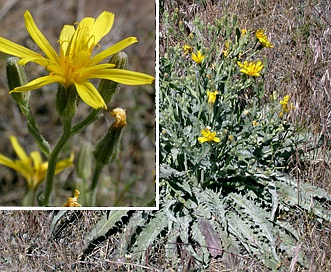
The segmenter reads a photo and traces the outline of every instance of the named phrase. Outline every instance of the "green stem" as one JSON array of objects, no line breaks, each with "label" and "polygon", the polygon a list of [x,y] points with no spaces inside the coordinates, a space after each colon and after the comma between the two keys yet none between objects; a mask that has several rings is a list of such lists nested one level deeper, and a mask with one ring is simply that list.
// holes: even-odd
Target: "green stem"
[{"label": "green stem", "polygon": [[51,151],[49,143],[47,142],[41,134],[30,109],[28,109],[26,116],[28,121],[27,124],[28,129],[29,133],[33,136],[38,146],[47,158],[50,156]]},{"label": "green stem", "polygon": [[102,170],[105,164],[97,163],[95,169],[92,181],[92,183],[90,191],[90,196],[89,201],[90,199],[90,205],[91,207],[95,206],[96,192],[96,190],[99,178]]},{"label": "green stem", "polygon": [[49,204],[50,196],[52,192],[53,184],[58,156],[61,150],[71,135],[71,124],[72,118],[64,118],[63,121],[63,132],[61,137],[59,141],[50,155],[48,163],[48,166],[46,180],[46,184],[44,200],[44,206],[48,206]]}]

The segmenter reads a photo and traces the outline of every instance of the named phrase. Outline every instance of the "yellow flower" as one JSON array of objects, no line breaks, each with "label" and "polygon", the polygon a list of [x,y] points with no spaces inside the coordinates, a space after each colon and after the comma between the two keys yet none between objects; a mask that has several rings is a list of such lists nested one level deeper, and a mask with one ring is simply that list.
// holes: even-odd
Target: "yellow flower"
[{"label": "yellow flower", "polygon": [[204,58],[204,54],[203,56],[200,50],[199,51],[198,50],[196,55],[193,51],[191,54],[192,60],[198,64],[201,64]]},{"label": "yellow flower", "polygon": [[78,202],[78,198],[80,194],[80,192],[76,189],[74,192],[74,197],[68,197],[68,198],[67,202],[62,206],[66,207],[82,207]]},{"label": "yellow flower", "polygon": [[215,103],[218,92],[219,91],[210,92],[212,91],[207,91],[208,101],[209,104],[213,105]]},{"label": "yellow flower", "polygon": [[212,141],[216,142],[220,142],[220,140],[217,136],[216,138],[216,132],[211,132],[209,127],[206,128],[202,130],[201,131],[201,135],[202,133],[203,137],[198,137],[198,141],[201,143],[208,142],[212,142]]},{"label": "yellow flower", "polygon": [[254,120],[252,123],[253,127],[255,127],[259,125],[259,123],[258,122]]},{"label": "yellow flower", "polygon": [[263,68],[262,62],[261,61],[251,62],[246,61],[243,63],[238,61],[237,63],[242,69],[239,71],[241,72],[251,76],[260,76],[260,73],[259,73]]},{"label": "yellow flower", "polygon": [[226,57],[229,55],[229,51],[231,46],[231,40],[228,40],[225,44],[224,48],[226,48],[222,51],[225,58]]},{"label": "yellow flower", "polygon": [[246,35],[247,33],[247,29],[242,29],[241,31],[241,35]]},{"label": "yellow flower", "polygon": [[182,47],[183,49],[185,54],[190,53],[192,53],[192,49],[193,50],[191,46],[186,44]]},{"label": "yellow flower", "polygon": [[259,41],[263,47],[272,48],[274,47],[272,43],[270,43],[270,42],[265,34],[263,29],[258,29],[256,32],[255,36]]},{"label": "yellow flower", "polygon": [[82,19],[82,21],[74,25],[64,25],[60,34],[59,41],[60,49],[59,55],[56,52],[38,28],[35,23],[29,11],[26,11],[24,15],[26,28],[31,37],[44,53],[45,57],[40,54],[4,38],[0,36],[0,51],[21,58],[19,64],[24,65],[29,62],[34,62],[44,67],[49,71],[49,75],[38,78],[21,87],[17,87],[9,92],[25,92],[39,88],[52,83],[58,83],[67,87],[74,85],[78,94],[85,103],[94,108],[107,108],[106,104],[97,90],[88,80],[94,78],[111,80],[120,83],[128,85],[134,85],[149,84],[153,82],[154,77],[142,73],[119,69],[108,63],[100,64],[101,61],[118,52],[130,45],[137,42],[136,37],[129,37],[94,55],[92,55],[94,48],[100,49],[99,42],[111,30],[114,20],[114,14],[106,11],[102,12],[96,19],[89,17]]},{"label": "yellow flower", "polygon": [[281,117],[286,113],[290,112],[290,111],[295,109],[294,105],[292,104],[294,103],[289,103],[290,97],[289,95],[285,95],[283,99],[283,100],[280,101],[280,104],[282,108],[281,107],[281,112],[279,114],[280,118]]},{"label": "yellow flower", "polygon": [[[29,189],[36,189],[41,182],[45,179],[48,167],[48,162],[42,162],[42,159],[40,153],[36,151],[31,152],[29,157],[21,146],[18,142],[16,137],[10,135],[10,140],[14,150],[19,158],[18,160],[13,160],[5,156],[0,154],[0,164],[8,167],[14,170],[22,175],[26,179]],[[73,153],[70,158],[57,162],[56,167],[55,174],[57,174],[64,170],[64,169],[73,165],[73,158],[74,160]]]}]

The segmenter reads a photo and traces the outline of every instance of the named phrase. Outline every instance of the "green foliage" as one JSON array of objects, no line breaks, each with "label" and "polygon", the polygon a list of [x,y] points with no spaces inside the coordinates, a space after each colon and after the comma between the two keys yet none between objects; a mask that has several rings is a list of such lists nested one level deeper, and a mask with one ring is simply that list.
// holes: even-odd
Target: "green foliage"
[{"label": "green foliage", "polygon": [[96,239],[107,234],[108,231],[116,226],[117,228],[116,223],[121,222],[122,218],[122,217],[126,216],[127,212],[127,211],[120,210],[118,211],[113,211],[109,213],[111,214],[105,214],[102,216],[86,238],[86,244],[88,245]]},{"label": "green foliage", "polygon": [[[165,12],[163,16],[164,24],[169,26],[168,32],[172,34],[167,36],[165,43],[165,54],[160,60],[160,152],[161,162],[160,171],[162,191],[161,197],[164,201],[161,211],[165,209],[172,223],[182,227],[169,226],[167,235],[172,241],[174,235],[182,241],[187,242],[191,239],[203,247],[207,246],[206,238],[199,229],[197,220],[203,218],[208,220],[222,241],[222,250],[241,256],[248,253],[253,260],[258,260],[271,269],[278,269],[282,264],[280,254],[285,254],[298,260],[301,265],[306,265],[303,253],[294,255],[294,248],[300,243],[300,237],[293,226],[282,217],[284,213],[294,215],[298,207],[303,211],[310,212],[320,219],[330,220],[330,212],[325,204],[330,202],[330,196],[323,190],[308,184],[300,184],[286,173],[290,157],[297,151],[300,144],[305,138],[298,140],[299,130],[288,121],[289,111],[293,109],[288,104],[288,110],[280,105],[277,92],[268,100],[264,94],[264,75],[267,71],[268,61],[263,55],[264,50],[273,50],[268,48],[263,48],[252,32],[240,31],[235,16],[227,15],[205,25],[199,18],[194,19],[189,34],[176,19],[180,16],[175,14],[171,16]],[[261,60],[264,66],[260,77],[254,77],[243,73],[236,62],[255,61]],[[214,132],[221,141],[201,143],[198,138],[205,127]],[[189,53],[183,49],[184,44],[191,46],[193,52],[202,51],[204,58],[201,64],[194,63]],[[196,248],[187,247],[196,260],[207,265],[209,260],[204,254],[196,254]],[[208,103],[207,91],[218,91],[215,103]]]}]

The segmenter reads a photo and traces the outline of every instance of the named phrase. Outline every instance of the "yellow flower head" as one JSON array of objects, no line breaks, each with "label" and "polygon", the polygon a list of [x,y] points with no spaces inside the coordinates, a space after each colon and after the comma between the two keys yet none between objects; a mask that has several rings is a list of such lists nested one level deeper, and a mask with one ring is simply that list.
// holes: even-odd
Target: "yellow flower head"
[{"label": "yellow flower head", "polygon": [[252,123],[253,127],[255,127],[259,125],[259,123],[258,122],[254,120]]},{"label": "yellow flower head", "polygon": [[244,63],[237,61],[238,66],[242,68],[240,71],[241,72],[251,76],[260,76],[260,72],[263,68],[265,66],[263,66],[261,61],[251,62],[245,61]]},{"label": "yellow flower head", "polygon": [[207,142],[211,142],[213,141],[218,143],[219,141],[220,143],[220,139],[217,137],[216,136],[216,132],[211,132],[209,127],[206,128],[202,130],[201,131],[201,135],[202,133],[203,137],[198,137],[198,141],[201,143]]},{"label": "yellow flower head", "polygon": [[231,46],[232,41],[229,39],[225,44],[225,48],[228,50]]},{"label": "yellow flower head", "polygon": [[192,60],[198,64],[201,64],[204,58],[204,54],[203,56],[200,50],[199,51],[198,50],[196,55],[193,51],[191,54],[191,56]]},{"label": "yellow flower head", "polygon": [[74,193],[74,197],[68,197],[68,198],[67,202],[62,206],[66,207],[82,207],[78,202],[78,198],[80,194],[80,192],[76,189]]},{"label": "yellow flower head", "polygon": [[225,43],[224,48],[223,52],[222,50],[224,57],[227,57],[229,54],[230,49],[232,41],[230,40],[229,40]]},{"label": "yellow flower head", "polygon": [[289,103],[290,97],[289,95],[285,95],[283,99],[283,100],[280,101],[281,108],[281,112],[279,114],[280,118],[281,117],[286,113],[290,112],[290,111],[295,109],[294,105],[292,104],[294,103]]},{"label": "yellow flower head", "polygon": [[258,29],[256,32],[255,36],[259,41],[263,47],[272,48],[274,47],[272,43],[270,43],[270,42],[265,34],[263,29]]},{"label": "yellow flower head", "polygon": [[154,77],[141,73],[120,69],[116,69],[113,64],[106,63],[100,64],[101,61],[118,52],[130,45],[137,42],[137,38],[133,37],[129,37],[98,53],[93,55],[94,48],[99,49],[99,41],[111,30],[114,20],[114,14],[106,11],[102,12],[97,18],[86,17],[78,23],[74,25],[64,25],[60,34],[59,41],[60,49],[58,54],[56,52],[38,28],[35,23],[29,11],[26,11],[24,15],[26,28],[31,37],[44,53],[44,56],[29,49],[8,40],[0,36],[0,51],[21,58],[19,64],[24,65],[29,62],[34,62],[44,67],[49,71],[49,75],[38,78],[21,87],[17,87],[9,92],[25,92],[39,88],[52,83],[58,83],[67,87],[74,84],[78,94],[85,103],[94,108],[107,108],[103,99],[97,90],[88,80],[94,78],[111,80],[120,83],[128,85],[133,85],[150,84],[154,79]]},{"label": "yellow flower head", "polygon": [[[42,159],[40,153],[36,151],[30,153],[30,158],[18,142],[16,137],[12,136],[11,135],[10,140],[14,150],[19,158],[18,160],[13,160],[5,156],[0,154],[0,164],[11,168],[22,175],[26,179],[29,189],[33,188],[37,188],[40,183],[45,179],[48,167],[48,162],[42,162]],[[73,158],[74,160],[73,153],[70,158],[57,162],[56,167],[55,174],[57,174],[64,170],[64,169],[73,165]]]},{"label": "yellow flower head", "polygon": [[191,46],[186,44],[182,47],[183,49],[185,54],[190,53],[192,53],[192,49],[193,50]]},{"label": "yellow flower head", "polygon": [[218,92],[219,91],[210,92],[212,91],[207,91],[208,101],[209,104],[212,105],[215,103]]}]

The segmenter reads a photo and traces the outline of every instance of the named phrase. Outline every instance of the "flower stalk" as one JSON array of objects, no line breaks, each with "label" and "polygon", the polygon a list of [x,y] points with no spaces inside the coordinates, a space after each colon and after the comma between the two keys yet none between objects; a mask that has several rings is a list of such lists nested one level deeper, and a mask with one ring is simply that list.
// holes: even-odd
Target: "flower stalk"
[{"label": "flower stalk", "polygon": [[116,119],[111,126],[104,137],[100,141],[97,145],[95,150],[93,153],[95,159],[96,165],[94,173],[92,180],[90,200],[90,205],[93,206],[95,205],[96,191],[97,186],[100,176],[102,170],[104,166],[109,164],[113,162],[117,156],[119,145],[121,138],[123,129],[126,125],[126,111],[120,108],[116,108],[110,113]]},{"label": "flower stalk", "polygon": [[69,139],[71,135],[71,127],[72,119],[73,118],[69,117],[67,118],[63,118],[63,131],[62,135],[54,149],[50,155],[49,160],[48,168],[47,171],[46,182],[45,193],[43,201],[43,206],[49,206],[50,201],[50,197],[52,192],[53,187],[56,164],[57,163],[59,154],[65,144]]}]

